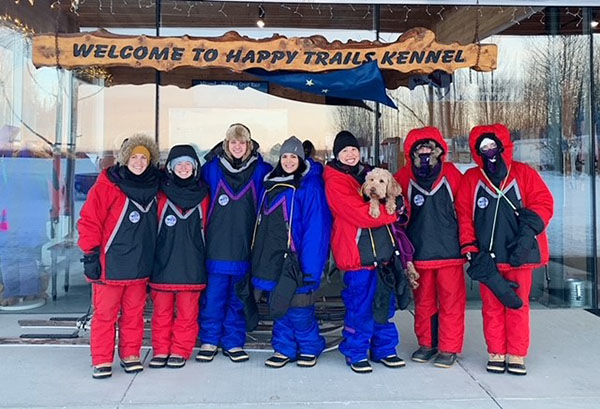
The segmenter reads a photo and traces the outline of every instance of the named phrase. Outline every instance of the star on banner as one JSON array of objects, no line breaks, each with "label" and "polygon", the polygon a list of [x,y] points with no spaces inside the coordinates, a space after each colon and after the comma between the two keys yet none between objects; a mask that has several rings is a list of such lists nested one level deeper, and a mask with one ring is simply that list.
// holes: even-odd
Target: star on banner
[{"label": "star on banner", "polygon": [[310,86],[309,87],[314,85],[314,83],[312,79],[307,79],[306,82],[306,86]]},{"label": "star on banner", "polygon": [[327,93],[330,91],[327,89],[322,89],[322,91],[321,92],[326,94]]}]

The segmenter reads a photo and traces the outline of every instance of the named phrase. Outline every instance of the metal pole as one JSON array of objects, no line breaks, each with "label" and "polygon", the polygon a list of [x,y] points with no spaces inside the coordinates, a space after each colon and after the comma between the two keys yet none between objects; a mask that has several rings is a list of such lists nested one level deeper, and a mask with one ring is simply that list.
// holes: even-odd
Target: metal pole
[{"label": "metal pole", "polygon": [[596,195],[596,181],[597,169],[596,164],[597,160],[596,155],[596,114],[595,93],[594,50],[594,35],[590,25],[593,20],[593,13],[591,8],[586,8],[585,13],[584,28],[585,32],[589,37],[589,66],[590,72],[588,96],[589,122],[590,148],[588,166],[591,185],[591,195],[592,201],[591,212],[592,244],[591,242],[592,254],[590,258],[589,271],[591,275],[592,287],[592,308],[597,309],[598,307],[599,290],[598,263],[598,228],[597,221],[598,213]]}]

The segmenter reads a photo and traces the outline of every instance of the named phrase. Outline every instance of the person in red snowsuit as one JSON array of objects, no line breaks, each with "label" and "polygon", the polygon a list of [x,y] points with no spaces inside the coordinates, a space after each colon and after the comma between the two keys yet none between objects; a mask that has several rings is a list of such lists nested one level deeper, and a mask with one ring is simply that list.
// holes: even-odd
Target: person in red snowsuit
[{"label": "person in red snowsuit", "polygon": [[489,355],[487,371],[497,373],[507,372],[518,375],[526,375],[525,359],[530,344],[529,303],[533,269],[547,264],[549,259],[548,242],[545,230],[553,214],[553,197],[547,186],[538,173],[527,164],[513,160],[513,146],[508,128],[500,124],[473,127],[469,139],[470,150],[477,167],[470,169],[466,172],[460,185],[456,205],[459,221],[461,252],[471,261],[467,271],[471,278],[480,281],[484,334]]},{"label": "person in red snowsuit", "polygon": [[465,260],[461,254],[458,242],[458,221],[456,217],[454,202],[462,175],[452,163],[445,161],[448,147],[439,130],[433,127],[420,128],[409,131],[404,144],[406,164],[395,176],[406,197],[409,210],[409,219],[406,231],[415,249],[413,261],[420,276],[419,285],[414,291],[415,305],[415,317],[414,328],[420,347],[412,356],[412,360],[419,362],[427,362],[437,354],[433,364],[439,367],[449,367],[453,365],[458,354],[462,351],[465,323],[466,293],[463,267]]},{"label": "person in red snowsuit", "polygon": [[[361,193],[361,187],[369,170],[368,166],[360,163],[360,154],[358,141],[350,131],[341,131],[335,137],[333,150],[335,158],[326,165],[324,172],[325,194],[333,217],[331,245],[334,258],[338,268],[344,271],[343,278],[345,289],[341,292],[346,310],[343,333],[344,339],[338,348],[345,357],[347,365],[356,373],[371,373],[373,368],[367,358],[391,368],[400,368],[405,366],[405,361],[397,355],[396,348],[399,342],[399,335],[395,324],[389,321],[396,308],[396,300],[393,294],[389,294],[383,305],[387,309],[384,322],[376,322],[374,309],[379,277],[377,266],[388,262],[394,254],[395,240],[392,235],[393,224],[398,220],[398,214],[388,214],[384,205],[380,205],[380,216],[374,219],[369,213],[370,206]],[[403,212],[403,204],[397,209]]]},{"label": "person in red snowsuit", "polygon": [[205,287],[207,279],[204,234],[209,201],[209,188],[200,178],[200,162],[192,145],[177,145],[170,149],[162,179],[158,199],[159,228],[155,253],[155,262],[150,280],[151,294],[153,302],[152,333],[153,357],[149,364],[150,368],[159,368],[167,366],[171,368],[182,368],[190,357],[196,342],[199,327],[198,323],[199,303],[201,292]]},{"label": "person in red snowsuit", "polygon": [[94,313],[91,326],[91,350],[94,378],[111,377],[114,354],[116,322],[119,328],[119,348],[120,363],[126,372],[131,373],[143,370],[140,358],[144,329],[143,313],[146,299],[146,285],[152,270],[157,229],[157,195],[159,184],[157,164],[159,156],[158,148],[152,139],[143,135],[136,135],[123,142],[117,160],[117,164],[103,171],[90,191],[87,200],[82,208],[78,224],[79,246],[84,253],[84,273],[88,281],[92,283]]}]

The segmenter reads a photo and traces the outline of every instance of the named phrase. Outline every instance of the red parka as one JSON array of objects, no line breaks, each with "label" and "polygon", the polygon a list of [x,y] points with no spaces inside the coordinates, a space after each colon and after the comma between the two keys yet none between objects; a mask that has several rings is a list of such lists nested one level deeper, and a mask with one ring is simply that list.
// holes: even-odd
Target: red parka
[{"label": "red parka", "polygon": [[[445,161],[448,151],[448,147],[439,130],[433,126],[410,130],[404,143],[405,161],[405,166],[396,173],[395,178],[400,185],[405,196],[409,219],[407,232],[416,250],[414,263],[417,268],[432,269],[464,264],[465,260],[461,255],[457,244],[455,250],[450,247],[458,241],[456,216],[453,202],[456,197],[462,174],[453,163]],[[419,186],[417,179],[413,171],[413,164],[411,153],[416,144],[427,140],[433,140],[442,148],[443,152],[439,158],[442,165],[439,175],[428,191]],[[417,221],[411,209],[418,205],[422,206]],[[427,205],[426,201],[432,201],[431,206]]]},{"label": "red parka", "polygon": [[[517,208],[526,208],[535,212],[547,226],[553,214],[553,197],[546,184],[538,173],[527,164],[513,160],[514,146],[510,138],[509,130],[502,124],[476,126],[472,129],[469,139],[470,150],[477,167],[469,169],[463,177],[459,190],[456,205],[459,221],[461,250],[462,254],[484,250],[489,251],[489,238],[494,231],[494,248],[491,250],[497,254],[508,251],[504,248],[495,248],[509,242],[516,236],[517,217],[509,206],[508,201],[496,193],[496,189],[484,173],[484,162],[478,151],[477,146],[483,134],[491,133],[495,135],[503,146],[502,158],[506,165],[508,172],[502,191],[506,195],[511,198]],[[496,263],[500,271],[514,270],[529,267],[534,268],[547,264],[549,259],[548,241],[545,229],[536,239],[539,250],[539,261],[525,264],[519,267],[511,267],[507,260],[497,258]],[[499,207],[506,211],[499,211],[496,223],[484,223],[476,225],[476,211],[494,211],[496,200],[500,200]],[[487,237],[484,242],[482,237]]]},{"label": "red parka", "polygon": [[362,265],[358,242],[362,229],[374,229],[396,222],[397,214],[388,215],[384,205],[380,205],[381,215],[377,218],[373,218],[369,213],[370,203],[364,200],[359,182],[351,175],[343,172],[328,164],[324,171],[325,190],[328,204],[333,216],[333,220],[331,244],[334,258],[338,268],[345,271],[367,268],[372,269],[374,265]]},{"label": "red parka", "polygon": [[[108,178],[108,168],[100,173],[96,182],[90,190],[87,199],[82,208],[78,225],[79,237],[78,244],[84,253],[90,253],[99,248],[102,270],[100,279],[92,281],[110,284],[124,285],[136,282],[147,281],[151,271],[155,248],[157,208],[155,199],[144,208],[127,197],[125,193],[114,183]],[[111,257],[107,266],[107,251],[111,251]],[[151,217],[153,224],[148,223]]]}]

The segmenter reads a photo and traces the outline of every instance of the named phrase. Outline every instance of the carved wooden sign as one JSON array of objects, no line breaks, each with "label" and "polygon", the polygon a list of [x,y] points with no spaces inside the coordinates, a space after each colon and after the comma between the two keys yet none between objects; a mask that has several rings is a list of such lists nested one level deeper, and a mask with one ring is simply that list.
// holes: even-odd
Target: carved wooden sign
[{"label": "carved wooden sign", "polygon": [[116,35],[104,30],[88,33],[60,34],[56,35],[46,34],[33,36],[33,62],[36,67],[57,66],[68,68],[91,66],[106,66],[150,67],[160,71],[169,71],[179,67],[214,68],[228,68],[238,72],[251,68],[262,68],[266,70],[291,70],[311,72],[354,68],[368,61],[377,60],[380,68],[405,72],[429,73],[435,70],[441,70],[451,73],[460,68],[472,68],[479,71],[491,71],[497,67],[497,46],[493,44],[440,44],[436,42],[434,32],[424,28],[415,28],[406,32],[393,43],[383,43],[367,41],[329,42],[321,36],[287,38],[277,35],[267,39],[256,40],[241,36],[235,32],[229,32],[220,37],[206,38],[184,36],[180,37],[161,37]]}]

